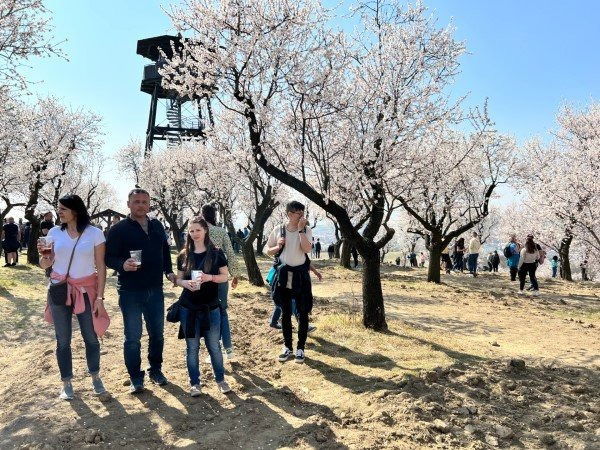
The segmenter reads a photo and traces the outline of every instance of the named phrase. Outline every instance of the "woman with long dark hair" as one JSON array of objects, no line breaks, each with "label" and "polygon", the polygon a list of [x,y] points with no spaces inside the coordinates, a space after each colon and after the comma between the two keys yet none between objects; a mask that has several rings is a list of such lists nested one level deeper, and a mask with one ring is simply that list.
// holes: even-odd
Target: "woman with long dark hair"
[{"label": "woman with long dark hair", "polygon": [[455,242],[454,251],[453,257],[455,262],[454,269],[463,273],[464,269],[464,261],[465,243],[465,239],[462,237]]},{"label": "woman with long dark hair", "polygon": [[194,217],[189,224],[185,247],[180,254],[177,261],[178,270],[177,285],[183,288],[179,300],[180,320],[179,339],[186,339],[187,365],[191,385],[190,394],[195,397],[201,394],[199,355],[199,345],[200,337],[204,337],[206,347],[210,356],[214,374],[219,389],[223,394],[232,390],[224,378],[223,356],[220,349],[219,340],[221,332],[221,326],[220,305],[218,293],[218,284],[227,282],[229,276],[226,257],[220,249],[215,247],[210,238],[209,225],[203,217]]},{"label": "woman with long dark hair", "polygon": [[[63,385],[60,395],[60,399],[69,400],[73,398],[71,337],[72,333],[72,314],[76,315],[85,345],[88,370],[92,378],[93,393],[99,395],[107,393],[99,374],[100,368],[100,345],[98,340],[105,332],[110,322],[103,303],[106,277],[106,267],[104,262],[105,246],[105,239],[102,231],[91,225],[89,215],[81,198],[76,195],[67,195],[59,199],[58,215],[62,225],[51,228],[46,237],[47,241],[38,243],[38,249],[42,255],[40,265],[43,269],[51,268],[50,283],[45,315],[47,321],[54,324],[57,343],[56,355]],[[67,282],[66,297],[54,294],[53,286]]]},{"label": "woman with long dark hair", "polygon": [[[233,277],[231,285],[234,289],[237,287],[239,270],[237,262],[237,257],[233,249],[229,235],[225,229],[216,225],[216,208],[211,204],[207,204],[202,207],[202,216],[208,224],[211,242],[216,246],[222,249],[226,255],[229,271]],[[234,356],[228,313],[228,298],[229,282],[218,283],[218,296],[220,304],[221,324],[220,330],[221,330],[220,336],[225,354],[228,360],[232,360]]]},{"label": "woman with long dark hair", "polygon": [[518,273],[520,285],[519,294],[524,294],[524,288],[527,275],[529,276],[533,291],[533,295],[535,296],[539,295],[539,288],[536,276],[536,272],[540,255],[538,248],[539,246],[534,242],[534,238],[532,234],[528,235],[524,246],[520,253],[520,259],[518,265]]}]

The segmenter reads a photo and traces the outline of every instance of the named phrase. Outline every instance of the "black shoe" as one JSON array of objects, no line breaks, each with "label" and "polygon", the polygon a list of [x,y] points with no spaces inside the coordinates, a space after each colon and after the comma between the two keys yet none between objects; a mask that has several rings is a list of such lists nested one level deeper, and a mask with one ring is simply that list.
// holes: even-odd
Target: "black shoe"
[{"label": "black shoe", "polygon": [[11,267],[11,264],[10,263],[6,263],[3,267]]},{"label": "black shoe", "polygon": [[162,372],[159,370],[160,371],[153,372],[149,372],[149,377],[150,381],[160,386],[168,385],[168,381]]},{"label": "black shoe", "polygon": [[272,328],[280,330],[282,329],[282,326],[279,324],[270,324],[269,326]]},{"label": "black shoe", "polygon": [[130,394],[136,395],[141,393],[145,390],[143,382],[138,383],[134,383],[132,382],[130,386],[130,391],[129,389]]}]

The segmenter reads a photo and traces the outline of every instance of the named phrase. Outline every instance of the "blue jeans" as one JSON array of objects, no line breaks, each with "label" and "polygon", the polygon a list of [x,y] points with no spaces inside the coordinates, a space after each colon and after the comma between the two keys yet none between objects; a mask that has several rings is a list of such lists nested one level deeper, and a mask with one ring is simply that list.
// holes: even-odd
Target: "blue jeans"
[{"label": "blue jeans", "polygon": [[227,310],[228,305],[227,301],[229,286],[229,282],[223,283],[218,283],[218,297],[220,301],[220,335],[224,348],[227,349],[232,348],[231,333]]},{"label": "blue jeans", "polygon": [[[50,307],[54,324],[57,343],[56,354],[62,381],[69,381],[72,377],[72,352],[71,348],[72,326],[72,307],[64,305],[55,305],[50,302]],[[100,371],[100,345],[93,327],[91,307],[87,294],[84,294],[85,305],[85,309],[83,313],[77,315],[81,333],[84,340],[86,352],[86,357],[89,374],[94,375]]]},{"label": "blue jeans", "polygon": [[119,290],[119,305],[123,314],[124,330],[124,356],[125,364],[131,380],[135,384],[143,383],[145,372],[141,370],[141,346],[140,342],[142,334],[142,317],[144,318],[149,339],[148,357],[150,374],[160,372],[163,360],[164,334],[164,295],[162,286],[148,289],[132,291]]},{"label": "blue jeans", "polygon": [[[208,313],[210,326],[209,330],[201,330],[200,325],[204,317],[202,312],[197,313],[195,328],[196,332],[196,337],[192,338],[186,338],[186,360],[191,386],[200,384],[200,365],[199,361],[200,337],[204,337],[206,347],[210,356],[215,379],[218,383],[224,380],[224,370],[223,357],[220,347],[219,342],[221,318],[220,308],[215,308]],[[186,323],[188,310],[182,306],[181,310],[181,324]]]},{"label": "blue jeans", "polygon": [[557,276],[558,267],[552,267],[552,278],[556,278]]},{"label": "blue jeans", "polygon": [[478,254],[469,254],[468,257],[468,269],[470,273],[476,273],[477,269],[477,266]]}]

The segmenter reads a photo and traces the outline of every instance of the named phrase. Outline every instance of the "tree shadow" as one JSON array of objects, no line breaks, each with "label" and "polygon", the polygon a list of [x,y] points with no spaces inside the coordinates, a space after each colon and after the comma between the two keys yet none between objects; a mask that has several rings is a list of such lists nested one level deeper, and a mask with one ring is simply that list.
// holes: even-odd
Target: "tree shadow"
[{"label": "tree shadow", "polygon": [[311,336],[313,342],[317,344],[310,349],[322,354],[333,357],[340,357],[346,359],[349,363],[361,366],[365,366],[373,368],[380,368],[388,370],[398,367],[398,366],[394,360],[384,355],[377,353],[365,354],[328,340],[318,336]]}]

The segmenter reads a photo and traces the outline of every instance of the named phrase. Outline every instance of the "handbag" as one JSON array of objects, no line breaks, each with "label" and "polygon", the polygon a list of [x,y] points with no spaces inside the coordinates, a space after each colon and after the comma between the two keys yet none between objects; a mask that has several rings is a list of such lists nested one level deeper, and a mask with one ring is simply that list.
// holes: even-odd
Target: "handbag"
[{"label": "handbag", "polygon": [[173,303],[167,310],[166,320],[169,322],[174,323],[180,322],[180,304],[178,300],[177,302]]},{"label": "handbag", "polygon": [[70,269],[74,255],[75,249],[83,233],[83,231],[79,236],[74,246],[71,254],[65,279],[57,283],[50,282],[48,289],[48,300],[53,304],[58,306],[62,306],[66,305],[67,301],[68,293],[68,278]]}]

